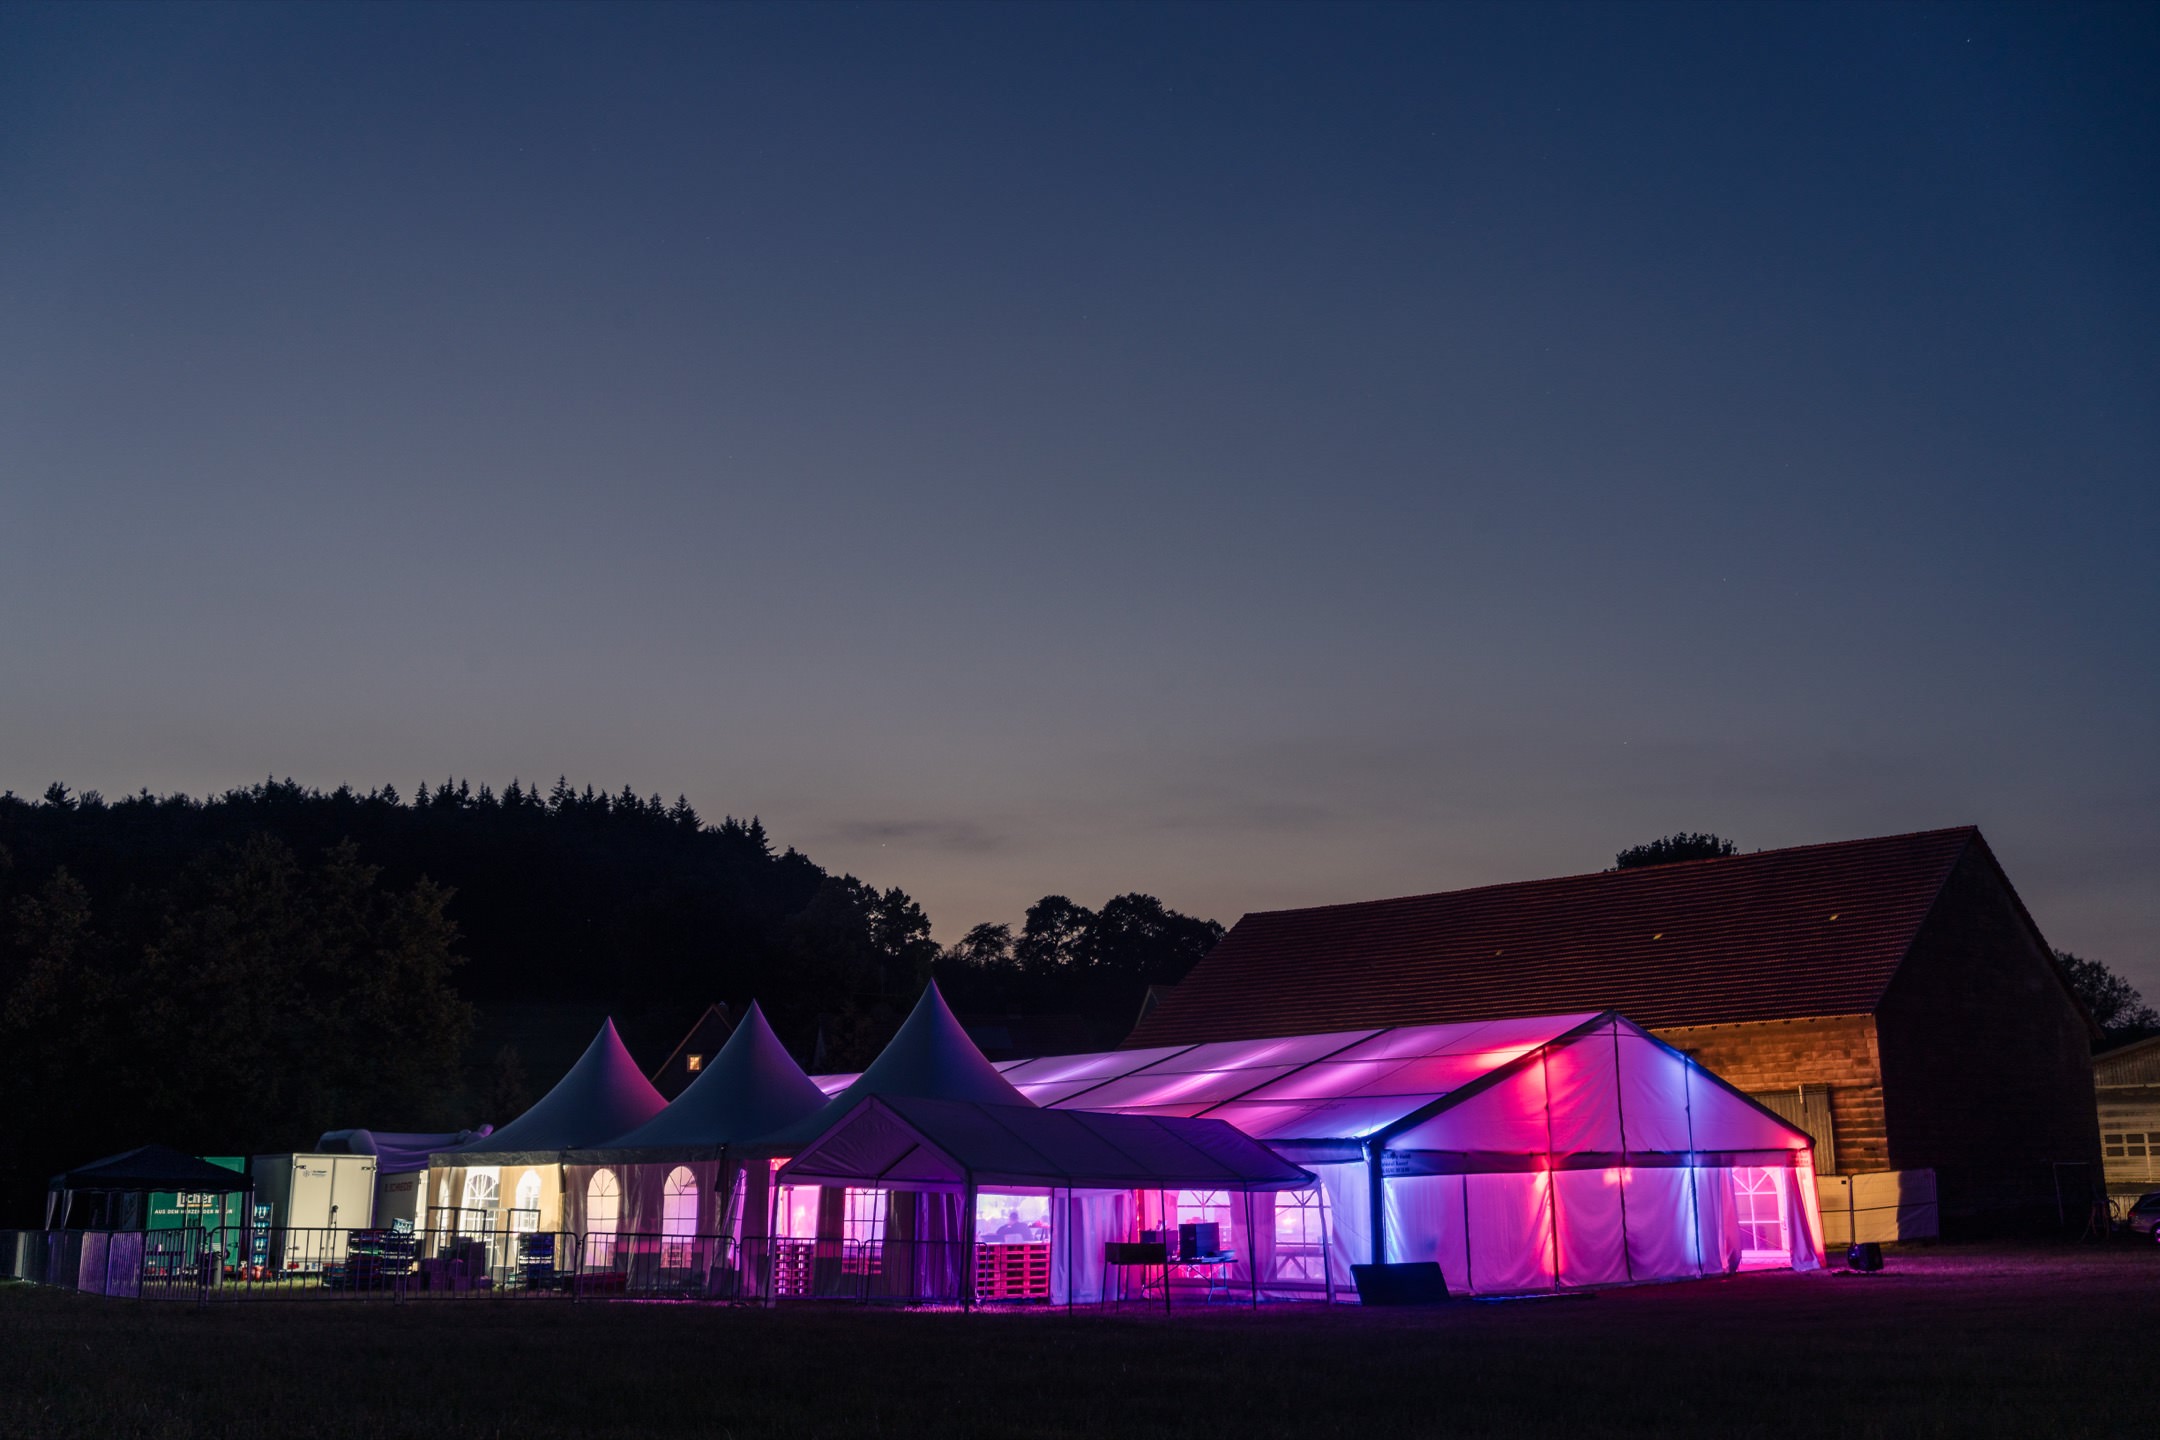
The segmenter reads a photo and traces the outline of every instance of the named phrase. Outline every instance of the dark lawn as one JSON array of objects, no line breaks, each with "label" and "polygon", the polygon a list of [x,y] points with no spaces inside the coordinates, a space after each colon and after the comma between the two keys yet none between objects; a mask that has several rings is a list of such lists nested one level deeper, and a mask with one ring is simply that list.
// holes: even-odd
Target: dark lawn
[{"label": "dark lawn", "polygon": [[1946,1249],[1895,1255],[1883,1276],[1771,1274],[1552,1300],[1410,1312],[1280,1306],[1260,1312],[978,1315],[487,1300],[406,1304],[287,1300],[201,1309],[0,1287],[0,1436],[68,1436],[615,1436],[1138,1436],[1629,1435],[2160,1436],[2160,1249],[2105,1250]]}]

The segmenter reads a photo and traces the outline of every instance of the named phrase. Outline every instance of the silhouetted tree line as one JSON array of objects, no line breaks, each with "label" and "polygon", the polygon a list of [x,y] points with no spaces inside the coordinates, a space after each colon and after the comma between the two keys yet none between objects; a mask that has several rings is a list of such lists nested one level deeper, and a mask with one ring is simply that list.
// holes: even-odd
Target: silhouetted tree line
[{"label": "silhouetted tree line", "polygon": [[1224,936],[1219,923],[1182,914],[1149,895],[1133,893],[1114,897],[1095,912],[1061,895],[1046,896],[1028,909],[1017,936],[1009,924],[979,923],[939,958],[935,972],[946,995],[961,1009],[1021,1013],[1061,1011],[1118,1018],[1129,1029],[1148,986],[1176,983]]},{"label": "silhouetted tree line", "polygon": [[1737,853],[1737,844],[1712,833],[1677,832],[1649,842],[1624,849],[1615,855],[1615,869],[1624,869],[1730,856]]},{"label": "silhouetted tree line", "polygon": [[513,783],[501,792],[450,779],[403,797],[393,788],[324,791],[273,780],[204,800],[144,793],[116,801],[54,785],[40,801],[0,795],[0,1105],[0,1202],[9,1218],[27,1218],[47,1176],[67,1165],[153,1138],[208,1153],[303,1147],[327,1127],[438,1128],[501,1119],[556,1077],[528,1074],[514,1050],[471,1053],[475,1011],[534,1001],[575,1001],[650,1018],[643,1060],[656,1060],[710,999],[759,998],[784,1039],[807,1061],[820,1040],[831,1068],[857,1068],[875,1052],[934,972],[960,1008],[1025,1013],[1084,1011],[1129,1026],[1148,984],[1177,980],[1222,932],[1144,896],[1120,896],[1095,912],[1051,896],[1029,910],[1021,931],[980,926],[950,953],[940,952],[921,907],[905,893],[828,872],[795,849],[777,850],[756,818],[707,824],[685,800]]},{"label": "silhouetted tree line", "polygon": [[2053,952],[2073,990],[2104,1034],[2103,1047],[2126,1044],[2160,1032],[2160,1013],[2145,1001],[2137,988],[2102,962],[2057,949]]}]

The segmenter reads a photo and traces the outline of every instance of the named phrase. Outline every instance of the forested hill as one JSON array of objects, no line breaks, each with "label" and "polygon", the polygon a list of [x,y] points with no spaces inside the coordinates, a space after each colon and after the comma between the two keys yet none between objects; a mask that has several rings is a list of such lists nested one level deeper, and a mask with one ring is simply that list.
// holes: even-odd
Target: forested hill
[{"label": "forested hill", "polygon": [[521,1013],[616,1014],[641,1061],[652,1066],[709,1001],[759,999],[789,1046],[836,1069],[857,1067],[873,1054],[932,973],[962,1009],[1085,1014],[1110,1037],[1134,1017],[1147,984],[1178,980],[1222,932],[1140,895],[1118,896],[1094,912],[1054,895],[1029,909],[1023,928],[980,924],[951,953],[938,950],[923,911],[907,894],[828,872],[794,848],[776,849],[756,820],[706,824],[686,801],[513,783],[501,792],[458,780],[414,792],[317,790],[273,781],[205,800],[145,793],[116,802],[54,786],[39,800],[0,796],[0,1104],[21,1123],[0,1128],[0,1182],[12,1211],[58,1167],[151,1138],[214,1153],[302,1146],[323,1129],[358,1124],[396,1130],[495,1121],[551,1083],[567,1055],[503,1055]]}]

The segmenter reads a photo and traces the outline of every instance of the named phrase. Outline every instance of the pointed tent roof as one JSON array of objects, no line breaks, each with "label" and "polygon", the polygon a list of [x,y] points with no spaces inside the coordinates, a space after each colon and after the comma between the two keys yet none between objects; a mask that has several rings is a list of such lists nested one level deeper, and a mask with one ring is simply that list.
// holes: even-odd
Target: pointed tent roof
[{"label": "pointed tent roof", "polygon": [[610,1018],[564,1077],[541,1099],[511,1123],[470,1144],[430,1155],[431,1164],[554,1163],[568,1149],[603,1141],[644,1124],[667,1105],[630,1056]]},{"label": "pointed tent roof", "polygon": [[753,1001],[729,1038],[676,1100],[647,1122],[601,1146],[579,1150],[579,1161],[630,1163],[705,1157],[730,1144],[751,1140],[803,1120],[823,1108],[828,1099],[787,1052]]},{"label": "pointed tent roof", "polygon": [[784,1146],[803,1143],[823,1133],[836,1120],[868,1096],[899,1096],[1000,1106],[1030,1107],[1035,1103],[1018,1091],[974,1045],[932,981],[908,1018],[872,1064],[820,1110],[803,1120],[765,1137],[768,1142]]}]

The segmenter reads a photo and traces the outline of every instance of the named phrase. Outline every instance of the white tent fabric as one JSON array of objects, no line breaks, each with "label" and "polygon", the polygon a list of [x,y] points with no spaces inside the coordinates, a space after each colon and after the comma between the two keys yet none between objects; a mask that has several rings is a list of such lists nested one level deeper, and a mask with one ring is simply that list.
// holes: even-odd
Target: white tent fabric
[{"label": "white tent fabric", "polygon": [[357,1128],[325,1132],[319,1139],[314,1153],[329,1154],[372,1155],[379,1158],[378,1174],[405,1173],[427,1169],[430,1155],[486,1138],[493,1133],[491,1126],[484,1125],[475,1130],[441,1133],[389,1132]]},{"label": "white tent fabric", "polygon": [[[738,1191],[747,1192],[753,1213],[748,1233],[762,1235],[766,1200],[765,1177],[761,1165],[745,1184],[743,1152],[749,1143],[822,1110],[827,1100],[785,1049],[754,1001],[730,1037],[682,1094],[651,1120],[600,1145],[576,1149],[568,1155],[564,1181],[566,1227],[580,1232],[589,1224],[588,1201],[596,1172],[606,1168],[618,1189],[617,1228],[624,1233],[663,1231],[669,1224],[668,1188],[675,1181],[677,1203],[691,1213],[691,1232],[710,1235],[742,1230],[744,1217],[734,1208]],[[690,1185],[682,1185],[678,1170],[688,1170]]]},{"label": "white tent fabric", "polygon": [[867,1183],[922,1190],[1010,1187],[1247,1190],[1302,1188],[1314,1177],[1221,1121],[1041,1109],[895,1096],[868,1096],[780,1170],[780,1183]]},{"label": "white tent fabric", "polygon": [[430,1155],[434,1167],[561,1162],[564,1151],[609,1140],[651,1120],[667,1103],[644,1077],[608,1019],[578,1061],[545,1096],[508,1125],[466,1145]]},{"label": "white tent fabric", "polygon": [[858,1074],[815,1114],[766,1136],[766,1142],[782,1153],[817,1139],[839,1118],[869,1096],[901,1096],[971,1102],[983,1105],[1029,1107],[1035,1103],[1014,1088],[966,1035],[933,981],[926,989],[913,1011],[869,1068]]},{"label": "white tent fabric", "polygon": [[784,1048],[756,1003],[752,1002],[733,1034],[677,1099],[646,1123],[572,1156],[577,1163],[648,1162],[712,1158],[729,1145],[744,1143],[800,1122],[824,1107],[828,1100]]}]

